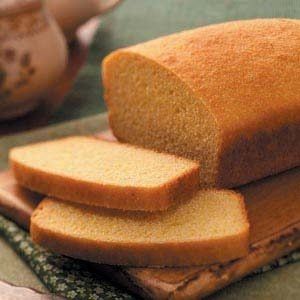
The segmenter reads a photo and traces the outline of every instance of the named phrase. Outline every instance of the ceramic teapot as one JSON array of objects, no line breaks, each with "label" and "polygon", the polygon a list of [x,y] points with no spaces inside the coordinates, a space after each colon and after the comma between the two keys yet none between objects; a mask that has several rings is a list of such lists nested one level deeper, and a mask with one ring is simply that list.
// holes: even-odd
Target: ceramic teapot
[{"label": "ceramic teapot", "polygon": [[65,69],[67,61],[67,49],[65,39],[55,20],[43,6],[43,2],[39,0],[0,0],[0,120],[4,120],[17,117],[25,114],[36,107],[39,103],[43,94],[47,92],[56,82],[61,76]]},{"label": "ceramic teapot", "polygon": [[59,25],[65,34],[68,40],[72,39],[77,28],[81,25],[87,21],[92,17],[103,14],[118,4],[122,0],[46,0],[46,4],[53,15],[56,19]]}]

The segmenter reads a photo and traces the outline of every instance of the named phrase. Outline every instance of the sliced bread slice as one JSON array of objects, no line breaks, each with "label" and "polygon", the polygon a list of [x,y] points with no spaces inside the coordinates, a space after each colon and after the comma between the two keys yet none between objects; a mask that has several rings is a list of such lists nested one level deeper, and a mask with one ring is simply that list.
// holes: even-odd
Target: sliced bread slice
[{"label": "sliced bread slice", "polygon": [[125,211],[91,207],[47,198],[42,201],[32,215],[30,232],[33,241],[55,252],[77,258],[99,263],[118,265],[145,266],[184,266],[208,264],[229,261],[246,255],[248,251],[249,226],[242,196],[232,191],[218,190],[200,191],[190,199],[165,211],[156,213]]},{"label": "sliced bread slice", "polygon": [[31,190],[66,200],[91,205],[130,210],[163,210],[169,207],[175,200],[189,197],[198,190],[199,164],[193,161],[167,154],[164,154],[149,150],[141,149],[125,144],[121,144],[104,141],[91,137],[70,137],[63,139],[14,148],[10,152],[10,163],[15,177],[19,184]]}]

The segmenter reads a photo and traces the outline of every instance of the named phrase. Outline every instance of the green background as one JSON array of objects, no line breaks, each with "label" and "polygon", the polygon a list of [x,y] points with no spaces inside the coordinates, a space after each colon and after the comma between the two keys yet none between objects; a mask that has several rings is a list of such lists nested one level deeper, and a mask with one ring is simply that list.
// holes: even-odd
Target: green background
[{"label": "green background", "polygon": [[296,18],[300,16],[300,0],[124,0],[118,8],[102,18],[102,22],[98,31],[95,42],[91,49],[87,65],[82,71],[78,80],[73,90],[69,95],[66,102],[55,114],[51,120],[51,123],[59,122],[96,114],[105,110],[105,106],[102,97],[102,90],[100,74],[100,64],[103,57],[113,50],[168,34],[209,24],[223,22],[238,19],[242,19],[279,17]]}]

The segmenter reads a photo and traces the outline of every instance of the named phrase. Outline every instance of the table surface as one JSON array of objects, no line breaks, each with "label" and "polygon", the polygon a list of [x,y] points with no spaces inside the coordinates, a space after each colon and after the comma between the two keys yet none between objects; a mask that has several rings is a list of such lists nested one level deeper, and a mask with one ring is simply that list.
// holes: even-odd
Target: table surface
[{"label": "table surface", "polygon": [[18,286],[23,286],[30,287],[43,292],[47,292],[47,290],[40,281],[26,264],[20,258],[8,244],[0,237],[0,279]]}]

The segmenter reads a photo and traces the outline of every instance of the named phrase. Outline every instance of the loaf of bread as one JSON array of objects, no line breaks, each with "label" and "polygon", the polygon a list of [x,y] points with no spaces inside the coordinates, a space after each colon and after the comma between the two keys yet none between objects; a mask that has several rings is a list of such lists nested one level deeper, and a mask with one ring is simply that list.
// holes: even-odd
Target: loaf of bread
[{"label": "loaf of bread", "polygon": [[300,165],[300,21],[287,19],[258,19],[246,21],[237,21],[204,27],[168,36],[127,48],[118,50],[106,57],[103,64],[103,81],[105,89],[105,97],[109,112],[110,124],[115,135],[119,140],[179,155],[200,161],[202,186],[234,187]]},{"label": "loaf of bread", "polygon": [[91,137],[71,137],[67,138],[20,147],[12,149],[9,154],[11,167],[18,183],[31,190],[63,199],[91,205],[132,210],[164,210],[174,203],[174,201],[189,197],[198,190],[199,165],[195,162],[172,155],[158,153],[154,151],[137,148],[133,146],[104,141]]},{"label": "loaf of bread", "polygon": [[200,191],[190,199],[166,211],[153,213],[114,210],[80,205],[48,198],[42,201],[32,215],[30,232],[33,241],[53,251],[73,257],[106,264],[140,266],[184,266],[208,264],[218,262],[223,262],[247,255],[248,250],[249,236],[249,226],[242,196],[232,191],[215,191]]}]

